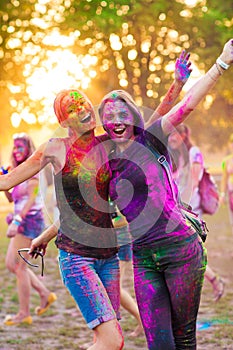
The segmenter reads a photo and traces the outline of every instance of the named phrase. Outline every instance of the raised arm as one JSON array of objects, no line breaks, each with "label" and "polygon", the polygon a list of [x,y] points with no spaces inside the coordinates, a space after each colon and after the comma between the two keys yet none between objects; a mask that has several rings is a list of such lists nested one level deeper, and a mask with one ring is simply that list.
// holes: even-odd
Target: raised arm
[{"label": "raised arm", "polygon": [[152,115],[145,125],[147,129],[155,120],[156,120],[167,113],[171,109],[180,93],[184,85],[188,79],[192,71],[191,67],[191,62],[189,61],[190,53],[186,53],[184,49],[181,54],[177,60],[176,59],[175,70],[175,77],[174,81],[162,101]]},{"label": "raised arm", "polygon": [[198,80],[185,95],[181,102],[174,106],[167,114],[162,117],[162,126],[163,132],[167,135],[171,133],[175,126],[176,126],[183,122],[191,112],[205,96],[209,91],[216,83],[219,78],[229,67],[233,61],[233,39],[230,39],[225,45],[221,54],[214,65],[207,71],[207,73]]}]

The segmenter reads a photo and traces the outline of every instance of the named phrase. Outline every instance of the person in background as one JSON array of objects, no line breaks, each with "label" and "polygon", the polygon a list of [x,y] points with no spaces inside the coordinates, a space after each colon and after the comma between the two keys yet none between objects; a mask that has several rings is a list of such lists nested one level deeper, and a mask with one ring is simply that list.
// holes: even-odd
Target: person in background
[{"label": "person in background", "polygon": [[225,157],[224,158],[222,162],[222,173],[220,189],[220,203],[222,204],[227,202],[228,203],[229,215],[230,223],[232,232],[233,234],[233,134],[231,134],[229,138],[228,144],[229,146],[229,154]]},{"label": "person in background", "polygon": [[[144,123],[140,110],[131,97],[126,91],[120,90],[111,91],[102,99],[99,109],[99,115],[106,132],[105,139],[110,139],[115,143],[109,156],[112,173],[109,189],[110,199],[115,202],[120,211],[126,218],[132,236],[135,292],[149,350],[196,349],[196,324],[204,276],[207,260],[205,249],[196,231],[187,223],[180,207],[178,188],[161,163],[168,163],[169,157],[167,147],[168,137],[177,125],[181,124],[215,84],[219,78],[230,66],[233,62],[233,38],[225,44],[215,64],[192,87],[185,95],[182,100],[167,113],[145,130]],[[162,158],[154,155],[158,152],[162,154]]]},{"label": "person in background", "polygon": [[[168,143],[173,165],[172,169],[174,178],[178,186],[181,198],[182,201],[188,204],[192,207],[192,210],[202,218],[203,214],[200,201],[201,200],[198,187],[203,174],[204,166],[204,159],[199,147],[194,145],[191,139],[191,130],[186,124],[180,124],[169,136]],[[211,283],[213,289],[214,299],[217,302],[222,296],[224,292],[224,284],[221,278],[207,265],[205,274],[205,278]]]},{"label": "person in background", "polygon": [[[41,315],[45,313],[50,306],[57,298],[55,293],[50,292],[42,282],[18,255],[18,249],[30,247],[32,239],[38,236],[44,230],[44,220],[42,210],[42,202],[39,193],[39,180],[37,175],[31,177],[26,181],[14,187],[11,192],[5,190],[5,194],[9,202],[14,202],[14,214],[9,214],[7,218],[8,225],[7,236],[10,240],[6,257],[6,266],[10,272],[14,273],[16,277],[19,303],[19,310],[17,314],[13,316],[7,315],[3,324],[10,326],[21,324],[32,324],[32,319],[30,312],[30,291],[32,286],[36,290],[40,297],[41,303],[35,310],[36,315]],[[29,135],[25,133],[21,133],[13,135],[13,142],[14,144],[11,157],[11,168],[14,169],[28,159],[35,149],[33,142]]]}]

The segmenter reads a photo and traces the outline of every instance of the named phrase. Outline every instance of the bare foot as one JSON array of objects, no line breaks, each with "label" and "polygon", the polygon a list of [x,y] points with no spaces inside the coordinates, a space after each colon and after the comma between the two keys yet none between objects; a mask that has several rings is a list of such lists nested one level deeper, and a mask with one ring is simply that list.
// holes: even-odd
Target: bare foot
[{"label": "bare foot", "polygon": [[144,329],[143,329],[142,325],[138,325],[133,332],[130,333],[129,337],[136,337],[144,333]]}]

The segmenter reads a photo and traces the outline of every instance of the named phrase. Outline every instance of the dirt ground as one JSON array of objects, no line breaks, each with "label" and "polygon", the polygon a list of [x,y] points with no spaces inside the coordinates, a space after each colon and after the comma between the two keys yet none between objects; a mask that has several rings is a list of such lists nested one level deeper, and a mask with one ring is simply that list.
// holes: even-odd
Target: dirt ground
[{"label": "dirt ground", "polygon": [[[82,345],[92,340],[92,333],[86,326],[79,311],[61,281],[57,263],[57,251],[51,241],[45,260],[45,275],[43,279],[46,285],[57,294],[58,299],[43,316],[33,316],[33,324],[29,326],[19,326],[7,327],[2,324],[6,314],[14,314],[17,310],[17,298],[15,277],[7,272],[4,265],[4,260],[8,242],[5,237],[6,227],[4,220],[6,214],[2,211],[0,215],[0,246],[1,250],[0,261],[0,279],[1,283],[0,306],[0,350],[56,350],[60,349],[73,350],[82,349]],[[233,350],[233,250],[233,235],[230,228],[227,210],[224,206],[212,217],[206,218],[210,230],[206,245],[208,250],[209,264],[223,279],[225,283],[225,294],[217,304],[213,300],[211,285],[205,280],[198,320],[198,350]],[[132,340],[129,335],[136,325],[135,320],[123,309],[121,322],[125,339],[124,350],[147,350],[144,335]],[[31,300],[31,312],[39,304],[39,296],[32,291]],[[125,282],[125,287],[133,293],[131,269]]]}]

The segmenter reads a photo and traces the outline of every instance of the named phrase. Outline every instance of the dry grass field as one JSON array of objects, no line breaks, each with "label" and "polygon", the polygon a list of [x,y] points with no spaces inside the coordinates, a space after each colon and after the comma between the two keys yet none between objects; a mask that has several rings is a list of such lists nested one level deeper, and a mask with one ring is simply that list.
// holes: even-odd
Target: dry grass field
[{"label": "dry grass field", "polygon": [[[56,350],[60,349],[73,350],[81,349],[83,344],[92,340],[92,332],[86,326],[79,311],[61,281],[57,263],[57,250],[53,243],[50,243],[45,260],[45,271],[44,282],[57,294],[58,299],[43,317],[34,316],[32,326],[5,327],[2,323],[6,314],[14,314],[17,310],[17,298],[15,278],[5,269],[4,261],[8,240],[5,236],[6,228],[5,217],[7,212],[5,207],[1,205],[0,220],[0,283],[1,287],[0,300],[0,350]],[[227,208],[223,207],[212,217],[206,217],[209,229],[209,234],[206,245],[208,252],[209,265],[223,278],[225,285],[225,294],[217,304],[213,300],[211,285],[205,280],[198,320],[198,350],[229,350],[233,348],[233,236],[229,224]],[[135,326],[135,321],[126,311],[122,310],[122,318],[121,323],[125,338],[125,350],[146,350],[146,343],[143,336],[133,339],[129,339],[129,334]],[[31,300],[31,308],[32,312],[39,302],[38,296],[32,291]],[[124,285],[133,293],[131,270]]]}]

